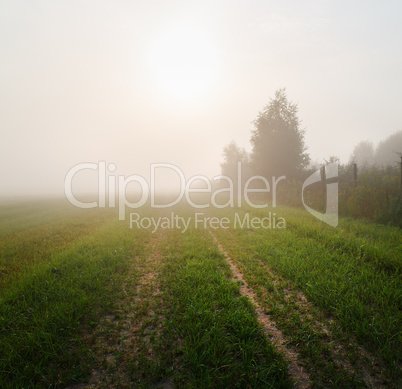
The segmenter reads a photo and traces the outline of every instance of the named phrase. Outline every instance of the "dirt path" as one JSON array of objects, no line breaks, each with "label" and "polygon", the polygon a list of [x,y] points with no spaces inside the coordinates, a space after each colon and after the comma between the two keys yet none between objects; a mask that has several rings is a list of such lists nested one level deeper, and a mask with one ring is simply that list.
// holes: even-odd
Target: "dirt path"
[{"label": "dirt path", "polygon": [[[235,280],[242,280],[241,293],[249,298],[255,306],[259,321],[289,361],[289,371],[297,383],[296,388],[307,388],[311,386],[308,374],[301,365],[306,363],[299,359],[297,352],[286,344],[291,339],[287,339],[279,329],[273,318],[264,313],[273,302],[280,309],[284,309],[286,304],[292,304],[300,320],[311,328],[317,334],[324,334],[320,337],[320,341],[326,344],[335,364],[350,374],[361,378],[369,388],[387,388],[386,380],[381,368],[382,362],[361,346],[350,336],[348,340],[348,350],[338,342],[329,327],[335,321],[318,311],[302,292],[296,289],[286,280],[281,280],[276,276],[265,262],[261,261],[259,265],[263,268],[274,288],[282,293],[282,297],[272,302],[272,296],[268,299],[267,291],[263,287],[257,286],[253,289],[247,286],[242,273],[214,235],[211,233],[214,241],[218,248],[224,255],[231,268]],[[271,301],[271,303],[260,304],[256,301]]]},{"label": "dirt path", "polygon": [[295,387],[299,389],[311,388],[311,383],[309,377],[298,357],[297,353],[286,345],[286,340],[281,331],[277,327],[275,323],[264,311],[257,302],[257,297],[253,290],[248,287],[245,281],[242,273],[219,242],[215,236],[211,231],[211,235],[220,252],[224,255],[225,259],[230,266],[233,276],[234,281],[241,281],[240,291],[242,295],[248,297],[254,306],[256,311],[258,320],[262,326],[266,334],[272,339],[273,343],[277,345],[278,349],[282,352],[289,363],[289,372],[295,382]]},{"label": "dirt path", "polygon": [[[88,382],[68,387],[69,389],[88,388],[131,388],[135,382],[143,382],[143,379],[153,377],[152,368],[158,361],[158,341],[163,335],[163,323],[167,314],[161,291],[159,274],[163,260],[163,253],[169,245],[167,234],[163,229],[151,235],[144,256],[134,258],[122,288],[121,298],[116,305],[116,309],[103,317],[95,328],[85,337],[92,345],[95,366]],[[287,304],[295,304],[300,319],[316,333],[324,333],[326,342],[335,363],[351,374],[358,373],[364,380],[367,386],[373,388],[385,388],[384,380],[374,358],[365,350],[359,346],[353,345],[359,352],[352,366],[348,351],[337,342],[325,320],[318,316],[315,308],[302,292],[298,291],[286,280],[280,280],[262,260],[261,265],[275,288],[282,293],[280,298],[274,302],[281,309]],[[284,335],[278,327],[282,328],[281,318],[264,313],[270,309],[265,289],[249,279],[253,286],[247,285],[243,273],[222,246],[214,234],[210,232],[214,242],[230,267],[234,281],[241,281],[240,292],[250,300],[255,308],[258,320],[270,341],[274,343],[289,362],[289,372],[295,383],[296,388],[311,388],[314,377],[310,378],[305,366],[308,366],[308,361],[301,359],[295,348],[289,345],[291,339]],[[152,387],[172,388],[170,381],[162,381]]]},{"label": "dirt path", "polygon": [[[151,360],[155,357],[153,346],[155,340],[160,334],[160,330],[164,318],[159,309],[161,305],[158,277],[162,259],[161,251],[166,244],[166,237],[162,230],[152,235],[148,244],[146,254],[140,258],[134,258],[122,287],[123,297],[118,301],[116,310],[103,317],[92,333],[87,336],[93,344],[93,352],[96,362],[88,383],[71,386],[68,389],[89,388],[93,389],[104,388],[133,388],[132,382],[141,377],[135,377],[135,364],[138,360],[137,356]],[[170,386],[162,383],[164,389]],[[138,278],[133,276],[139,274]]]},{"label": "dirt path", "polygon": [[[373,388],[386,388],[385,378],[378,365],[382,363],[371,354],[371,353],[361,346],[357,344],[357,341],[350,336],[349,341],[349,346],[357,351],[353,354],[354,365],[352,364],[348,355],[348,351],[336,340],[334,335],[327,324],[334,324],[334,319],[325,315],[321,312],[317,313],[318,310],[313,305],[301,291],[297,290],[289,283],[284,287],[266,263],[261,262],[260,264],[271,278],[273,284],[284,292],[284,301],[294,303],[297,308],[298,315],[302,321],[309,324],[316,333],[324,333],[326,338],[320,340],[327,344],[331,350],[331,353],[335,363],[351,374],[356,374],[362,377],[368,387]],[[284,306],[280,302],[278,306]]]}]

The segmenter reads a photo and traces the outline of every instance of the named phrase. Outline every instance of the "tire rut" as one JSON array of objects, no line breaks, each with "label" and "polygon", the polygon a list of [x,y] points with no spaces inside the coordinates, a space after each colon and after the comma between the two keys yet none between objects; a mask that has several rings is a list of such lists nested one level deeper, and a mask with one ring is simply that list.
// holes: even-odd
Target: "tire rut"
[{"label": "tire rut", "polygon": [[258,303],[256,295],[252,289],[248,287],[242,273],[226,251],[212,232],[210,232],[213,239],[220,252],[224,255],[226,261],[230,267],[235,281],[241,281],[240,292],[241,294],[249,299],[255,308],[258,320],[267,335],[284,355],[289,364],[289,373],[295,382],[295,387],[299,389],[306,389],[311,387],[311,382],[309,376],[302,365],[302,362],[299,360],[297,352],[293,350],[286,345],[287,341],[281,330],[278,329],[274,320],[267,315]]},{"label": "tire rut", "polygon": [[[349,359],[348,353],[344,346],[337,341],[329,326],[336,321],[331,317],[328,317],[320,311],[317,318],[317,310],[304,293],[297,289],[287,280],[281,280],[272,270],[265,261],[260,260],[259,263],[269,277],[272,284],[275,288],[283,293],[283,301],[274,301],[278,308],[283,308],[285,303],[294,303],[297,307],[297,311],[302,321],[311,326],[312,330],[317,333],[322,333],[326,335],[325,340],[321,338],[328,346],[331,350],[331,354],[336,364],[350,374],[360,376],[368,388],[387,388],[387,379],[382,372],[381,367],[384,363],[373,355],[363,347],[352,337],[348,340],[348,346],[354,348],[353,365]],[[233,274],[242,281],[242,293],[255,302],[257,298],[264,301],[266,297],[266,293],[260,289],[256,289],[264,297],[258,296],[253,289],[245,286],[243,274],[220,244],[216,237],[211,233],[212,236],[219,249],[224,255],[231,267]],[[277,329],[275,322],[270,316],[264,313],[265,316],[258,319],[269,322],[267,328],[273,326],[272,333],[279,331],[278,335],[279,342],[286,343],[286,338],[281,331]],[[295,351],[288,347],[289,355],[284,351],[288,358],[295,361],[296,366],[291,367],[291,374],[297,374],[297,367],[300,362]],[[256,303],[257,315],[260,309],[263,313],[265,309],[260,304]]]},{"label": "tire rut", "polygon": [[[148,244],[148,254],[144,259],[134,258],[122,287],[123,298],[118,301],[116,310],[105,315],[93,331],[85,337],[93,344],[92,348],[96,367],[92,370],[88,383],[82,383],[67,387],[71,389],[129,388],[133,387],[133,376],[128,365],[139,356],[149,359],[155,358],[151,340],[151,334],[153,339],[159,335],[164,317],[160,312],[159,305],[160,292],[158,280],[158,275],[162,259],[161,250],[166,242],[166,235],[162,232],[153,234]],[[141,275],[134,281],[131,276],[137,271]],[[163,383],[163,387],[170,388],[169,384]]]}]

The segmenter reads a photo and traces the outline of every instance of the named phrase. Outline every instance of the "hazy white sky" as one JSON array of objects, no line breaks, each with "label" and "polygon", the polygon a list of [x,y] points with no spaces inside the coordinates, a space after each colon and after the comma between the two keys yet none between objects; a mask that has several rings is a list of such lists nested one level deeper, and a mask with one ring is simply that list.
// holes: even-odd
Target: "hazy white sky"
[{"label": "hazy white sky", "polygon": [[278,88],[286,87],[289,99],[299,105],[299,116],[306,130],[305,138],[312,160],[337,155],[345,162],[358,141],[370,139],[375,143],[402,128],[402,1],[197,1],[70,1],[0,0],[0,194],[62,192],[65,174],[77,163],[103,160],[117,164],[116,174],[139,174],[147,176],[151,162],[168,162],[180,166],[187,175],[200,174],[211,176],[219,174],[222,148],[232,140],[248,149],[252,121]]}]

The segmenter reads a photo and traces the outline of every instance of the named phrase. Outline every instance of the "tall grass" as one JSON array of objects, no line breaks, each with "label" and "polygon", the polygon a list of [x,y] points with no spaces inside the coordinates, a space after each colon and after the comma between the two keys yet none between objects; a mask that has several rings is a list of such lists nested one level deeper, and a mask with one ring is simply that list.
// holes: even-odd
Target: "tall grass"
[{"label": "tall grass", "polygon": [[[136,236],[124,226],[110,219],[102,227],[79,239],[73,239],[60,249],[58,240],[55,244],[56,248],[47,250],[41,261],[35,261],[25,268],[24,272],[3,290],[0,300],[0,387],[52,387],[87,376],[89,366],[82,364],[87,348],[83,343],[80,334],[83,324],[96,321],[101,313],[106,311],[112,304],[131,256],[140,253],[145,243],[138,232]],[[17,258],[30,250],[21,240],[21,252],[15,251]],[[53,230],[50,224],[49,233]]]},{"label": "tall grass", "polygon": [[[402,196],[400,178],[400,167],[396,166],[389,166],[381,168],[375,167],[368,167],[359,169],[357,181],[354,181],[352,164],[339,165],[339,175],[338,179],[339,187],[339,213],[343,216],[370,220],[378,223],[394,225],[402,228]],[[302,187],[304,180],[314,171],[305,171],[298,180],[285,180],[281,181],[277,188],[277,199],[280,204],[302,208]],[[325,206],[326,202],[325,187],[321,181],[305,188],[304,195],[304,199],[307,205],[321,212],[325,212]]]},{"label": "tall grass", "polygon": [[250,301],[240,295],[238,284],[231,280],[230,270],[223,257],[214,245],[210,236],[200,230],[193,230],[187,234],[176,233],[163,272],[163,277],[168,294],[166,298],[170,306],[169,317],[166,323],[167,328],[174,338],[183,339],[181,362],[184,368],[181,374],[175,381],[178,387],[249,388],[282,388],[291,387],[287,372],[286,364],[281,356],[267,340],[262,331]]},{"label": "tall grass", "polygon": [[[384,359],[392,374],[398,374],[401,355],[401,305],[402,289],[401,280],[402,258],[402,232],[397,228],[358,222],[348,219],[341,219],[340,224],[337,228],[327,226],[309,215],[304,211],[287,208],[275,209],[287,221],[287,228],[280,230],[255,229],[251,231],[237,230],[230,230],[236,241],[236,246],[231,246],[237,257],[246,263],[250,257],[264,260],[273,269],[291,281],[307,295],[309,299],[339,322],[344,332],[356,337],[361,344]],[[255,215],[264,216],[266,212],[249,210]]]}]

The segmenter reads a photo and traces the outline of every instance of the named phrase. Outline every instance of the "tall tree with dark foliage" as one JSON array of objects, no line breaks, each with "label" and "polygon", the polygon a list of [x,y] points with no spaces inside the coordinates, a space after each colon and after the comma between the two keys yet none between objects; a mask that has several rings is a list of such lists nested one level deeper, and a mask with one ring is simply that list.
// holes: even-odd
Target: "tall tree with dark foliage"
[{"label": "tall tree with dark foliage", "polygon": [[268,178],[274,176],[276,177],[284,175],[288,178],[297,178],[298,174],[309,162],[309,155],[307,154],[304,139],[304,131],[300,127],[300,121],[297,115],[298,109],[297,105],[290,102],[287,97],[284,89],[280,89],[275,92],[275,96],[264,108],[259,114],[254,123],[255,128],[252,132],[251,142],[253,147],[251,157],[251,162],[255,172]]}]

